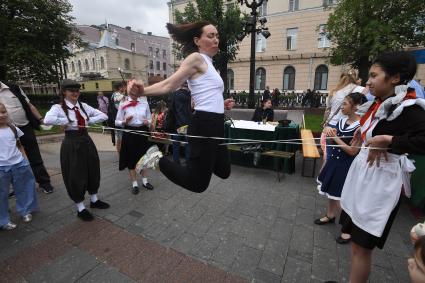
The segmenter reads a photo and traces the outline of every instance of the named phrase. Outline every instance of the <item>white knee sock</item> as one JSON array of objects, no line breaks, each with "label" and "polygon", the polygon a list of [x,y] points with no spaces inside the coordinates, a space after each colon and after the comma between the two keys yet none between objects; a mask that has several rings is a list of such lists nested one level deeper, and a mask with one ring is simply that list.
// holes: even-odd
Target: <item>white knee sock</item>
[{"label": "white knee sock", "polygon": [[133,181],[132,184],[133,187],[138,187],[138,182],[137,181]]},{"label": "white knee sock", "polygon": [[94,194],[90,195],[91,202],[94,203],[98,200],[97,194]]},{"label": "white knee sock", "polygon": [[142,180],[143,185],[146,185],[148,181],[147,178],[143,177]]},{"label": "white knee sock", "polygon": [[77,206],[78,212],[80,212],[84,210],[85,208],[84,202],[81,202],[76,204]]}]

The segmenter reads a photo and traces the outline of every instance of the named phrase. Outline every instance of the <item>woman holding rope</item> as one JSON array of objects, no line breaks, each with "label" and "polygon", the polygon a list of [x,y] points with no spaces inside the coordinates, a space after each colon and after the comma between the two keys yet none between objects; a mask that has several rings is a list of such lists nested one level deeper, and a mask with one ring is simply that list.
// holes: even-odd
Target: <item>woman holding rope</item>
[{"label": "woman holding rope", "polygon": [[410,195],[410,182],[409,173],[415,169],[412,162],[408,160],[405,154],[425,154],[425,101],[416,97],[415,90],[407,87],[407,83],[415,76],[417,66],[414,58],[409,53],[400,51],[381,54],[373,63],[369,71],[369,79],[367,83],[372,93],[376,98],[374,102],[366,103],[359,107],[359,111],[365,113],[360,121],[360,130],[354,138],[358,140],[353,145],[359,146],[362,142],[367,148],[362,148],[350,167],[341,195],[341,206],[343,210],[341,216],[342,232],[350,234],[352,241],[352,247],[350,283],[367,282],[371,268],[372,251],[376,246],[382,250],[400,205],[400,197],[403,187],[406,195]]},{"label": "woman holding rope", "polygon": [[221,140],[207,137],[224,137],[224,108],[231,109],[234,103],[232,99],[223,100],[224,83],[212,63],[212,57],[216,55],[219,49],[219,37],[216,27],[207,22],[196,22],[187,24],[177,25],[167,24],[167,28],[173,39],[183,45],[182,50],[186,57],[182,62],[180,68],[169,78],[154,85],[144,88],[142,82],[130,81],[128,87],[128,93],[139,93],[145,96],[162,95],[170,93],[178,88],[187,81],[194,103],[194,112],[188,130],[188,136],[201,136],[205,138],[197,138],[189,137],[190,157],[186,167],[164,158],[156,146],[151,147],[138,163],[138,170],[149,168],[159,168],[166,177],[176,184],[190,191],[201,193],[207,189],[213,173],[219,177],[225,179],[229,177],[231,171],[230,166],[229,154],[226,146],[220,145]]}]

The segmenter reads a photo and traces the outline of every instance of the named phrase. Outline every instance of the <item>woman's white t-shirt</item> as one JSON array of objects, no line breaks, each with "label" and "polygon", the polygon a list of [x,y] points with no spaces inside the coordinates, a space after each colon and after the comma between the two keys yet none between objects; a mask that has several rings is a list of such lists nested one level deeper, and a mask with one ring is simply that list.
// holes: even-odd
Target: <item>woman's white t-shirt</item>
[{"label": "woman's white t-shirt", "polygon": [[[13,132],[8,126],[4,128],[0,128],[0,166],[9,166],[17,164],[21,162],[24,158],[22,154],[18,148],[16,144],[15,134]],[[18,137],[20,137],[24,135],[22,131],[18,128],[16,128]]]},{"label": "woman's white t-shirt", "polygon": [[204,54],[198,53],[203,57],[206,62],[208,66],[207,71],[203,74],[195,79],[186,81],[188,82],[188,86],[191,92],[191,95],[194,101],[194,109],[200,111],[219,113],[221,114],[224,113],[224,98],[223,100],[224,85],[223,81],[218,73],[214,67],[212,63],[212,59],[208,56]]}]

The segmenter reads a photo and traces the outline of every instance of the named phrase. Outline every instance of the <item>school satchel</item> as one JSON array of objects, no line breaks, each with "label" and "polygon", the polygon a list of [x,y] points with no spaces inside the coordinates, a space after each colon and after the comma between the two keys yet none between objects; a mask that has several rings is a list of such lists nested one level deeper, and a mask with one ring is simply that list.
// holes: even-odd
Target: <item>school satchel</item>
[{"label": "school satchel", "polygon": [[107,125],[114,128],[115,126],[115,121],[117,114],[118,110],[115,107],[114,99],[114,95],[113,93],[109,99],[109,101],[107,111],[108,120],[107,121]]},{"label": "school satchel", "polygon": [[21,144],[20,139],[18,135],[16,126],[13,125],[9,123],[7,124],[12,131],[14,135],[16,141],[16,145],[19,149],[22,145]]}]

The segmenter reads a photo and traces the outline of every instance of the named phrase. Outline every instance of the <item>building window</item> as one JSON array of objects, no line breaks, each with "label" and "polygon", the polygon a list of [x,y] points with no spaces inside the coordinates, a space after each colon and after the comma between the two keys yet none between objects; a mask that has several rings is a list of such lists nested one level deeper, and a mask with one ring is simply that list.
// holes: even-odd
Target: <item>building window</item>
[{"label": "building window", "polygon": [[105,68],[105,64],[104,59],[102,56],[100,59],[100,68],[103,69]]},{"label": "building window", "polygon": [[228,69],[227,72],[227,89],[232,90],[234,89],[234,73],[232,69]]},{"label": "building window", "polygon": [[154,69],[153,61],[151,59],[149,62],[149,69],[152,70]]},{"label": "building window", "polygon": [[289,5],[288,10],[291,12],[299,10],[299,0],[289,0]]},{"label": "building window", "polygon": [[163,77],[164,77],[165,80],[167,77],[167,75],[165,73]]},{"label": "building window", "polygon": [[89,64],[88,59],[85,59],[84,64],[85,66],[85,70],[88,71],[89,69]]},{"label": "building window", "polygon": [[92,68],[94,71],[96,67],[95,62],[95,58],[92,58]]},{"label": "building window", "polygon": [[64,63],[64,69],[66,73],[70,73],[69,72],[68,64],[66,63]]},{"label": "building window", "polygon": [[124,69],[126,70],[130,70],[130,61],[127,57],[124,61]]},{"label": "building window", "polygon": [[79,59],[77,65],[78,63],[78,71],[81,72],[82,71],[82,67],[81,62]]},{"label": "building window", "polygon": [[289,50],[295,50],[296,48],[296,44],[297,38],[298,28],[291,28],[287,29],[286,45],[286,49]]},{"label": "building window", "polygon": [[267,1],[264,1],[260,7],[259,6],[259,11],[258,15],[261,17],[263,16],[267,16]]},{"label": "building window", "polygon": [[149,56],[152,57],[153,55],[153,48],[151,47],[149,47]]},{"label": "building window", "polygon": [[167,70],[167,66],[166,62],[163,62],[163,71],[166,71]]},{"label": "building window", "polygon": [[75,66],[74,62],[71,62],[71,72],[75,72]]},{"label": "building window", "polygon": [[99,89],[99,83],[97,81],[95,84],[95,88],[98,89]]},{"label": "building window", "polygon": [[323,24],[319,26],[318,48],[326,48],[330,47],[330,42],[329,35],[326,30],[326,24]]},{"label": "building window", "polygon": [[81,84],[81,89],[84,90],[85,88],[85,84],[83,84],[85,83]]},{"label": "building window", "polygon": [[119,45],[119,39],[117,36],[115,39],[115,43],[118,47]]},{"label": "building window", "polygon": [[295,76],[296,72],[294,67],[290,66],[289,66],[284,69],[283,84],[283,89],[286,90],[294,90],[295,88]]},{"label": "building window", "polygon": [[159,48],[156,48],[155,55],[156,58],[159,58],[159,54],[160,52]]},{"label": "building window", "polygon": [[329,6],[334,5],[336,1],[334,0],[323,0],[323,6],[325,7]]},{"label": "building window", "polygon": [[162,53],[163,59],[166,59],[166,50],[162,50]]},{"label": "building window", "polygon": [[266,70],[263,68],[261,67],[256,70],[256,72],[255,89],[260,90],[260,89],[263,90],[265,89],[266,77]]},{"label": "building window", "polygon": [[131,51],[134,52],[135,52],[135,44],[133,41],[131,44]]},{"label": "building window", "polygon": [[314,89],[317,90],[327,90],[328,74],[328,67],[324,65],[319,65],[316,69],[315,74]]},{"label": "building window", "polygon": [[156,63],[156,70],[160,70],[160,63],[158,60]]},{"label": "building window", "polygon": [[266,38],[260,33],[261,34],[256,34],[256,52],[265,52],[266,48]]}]

